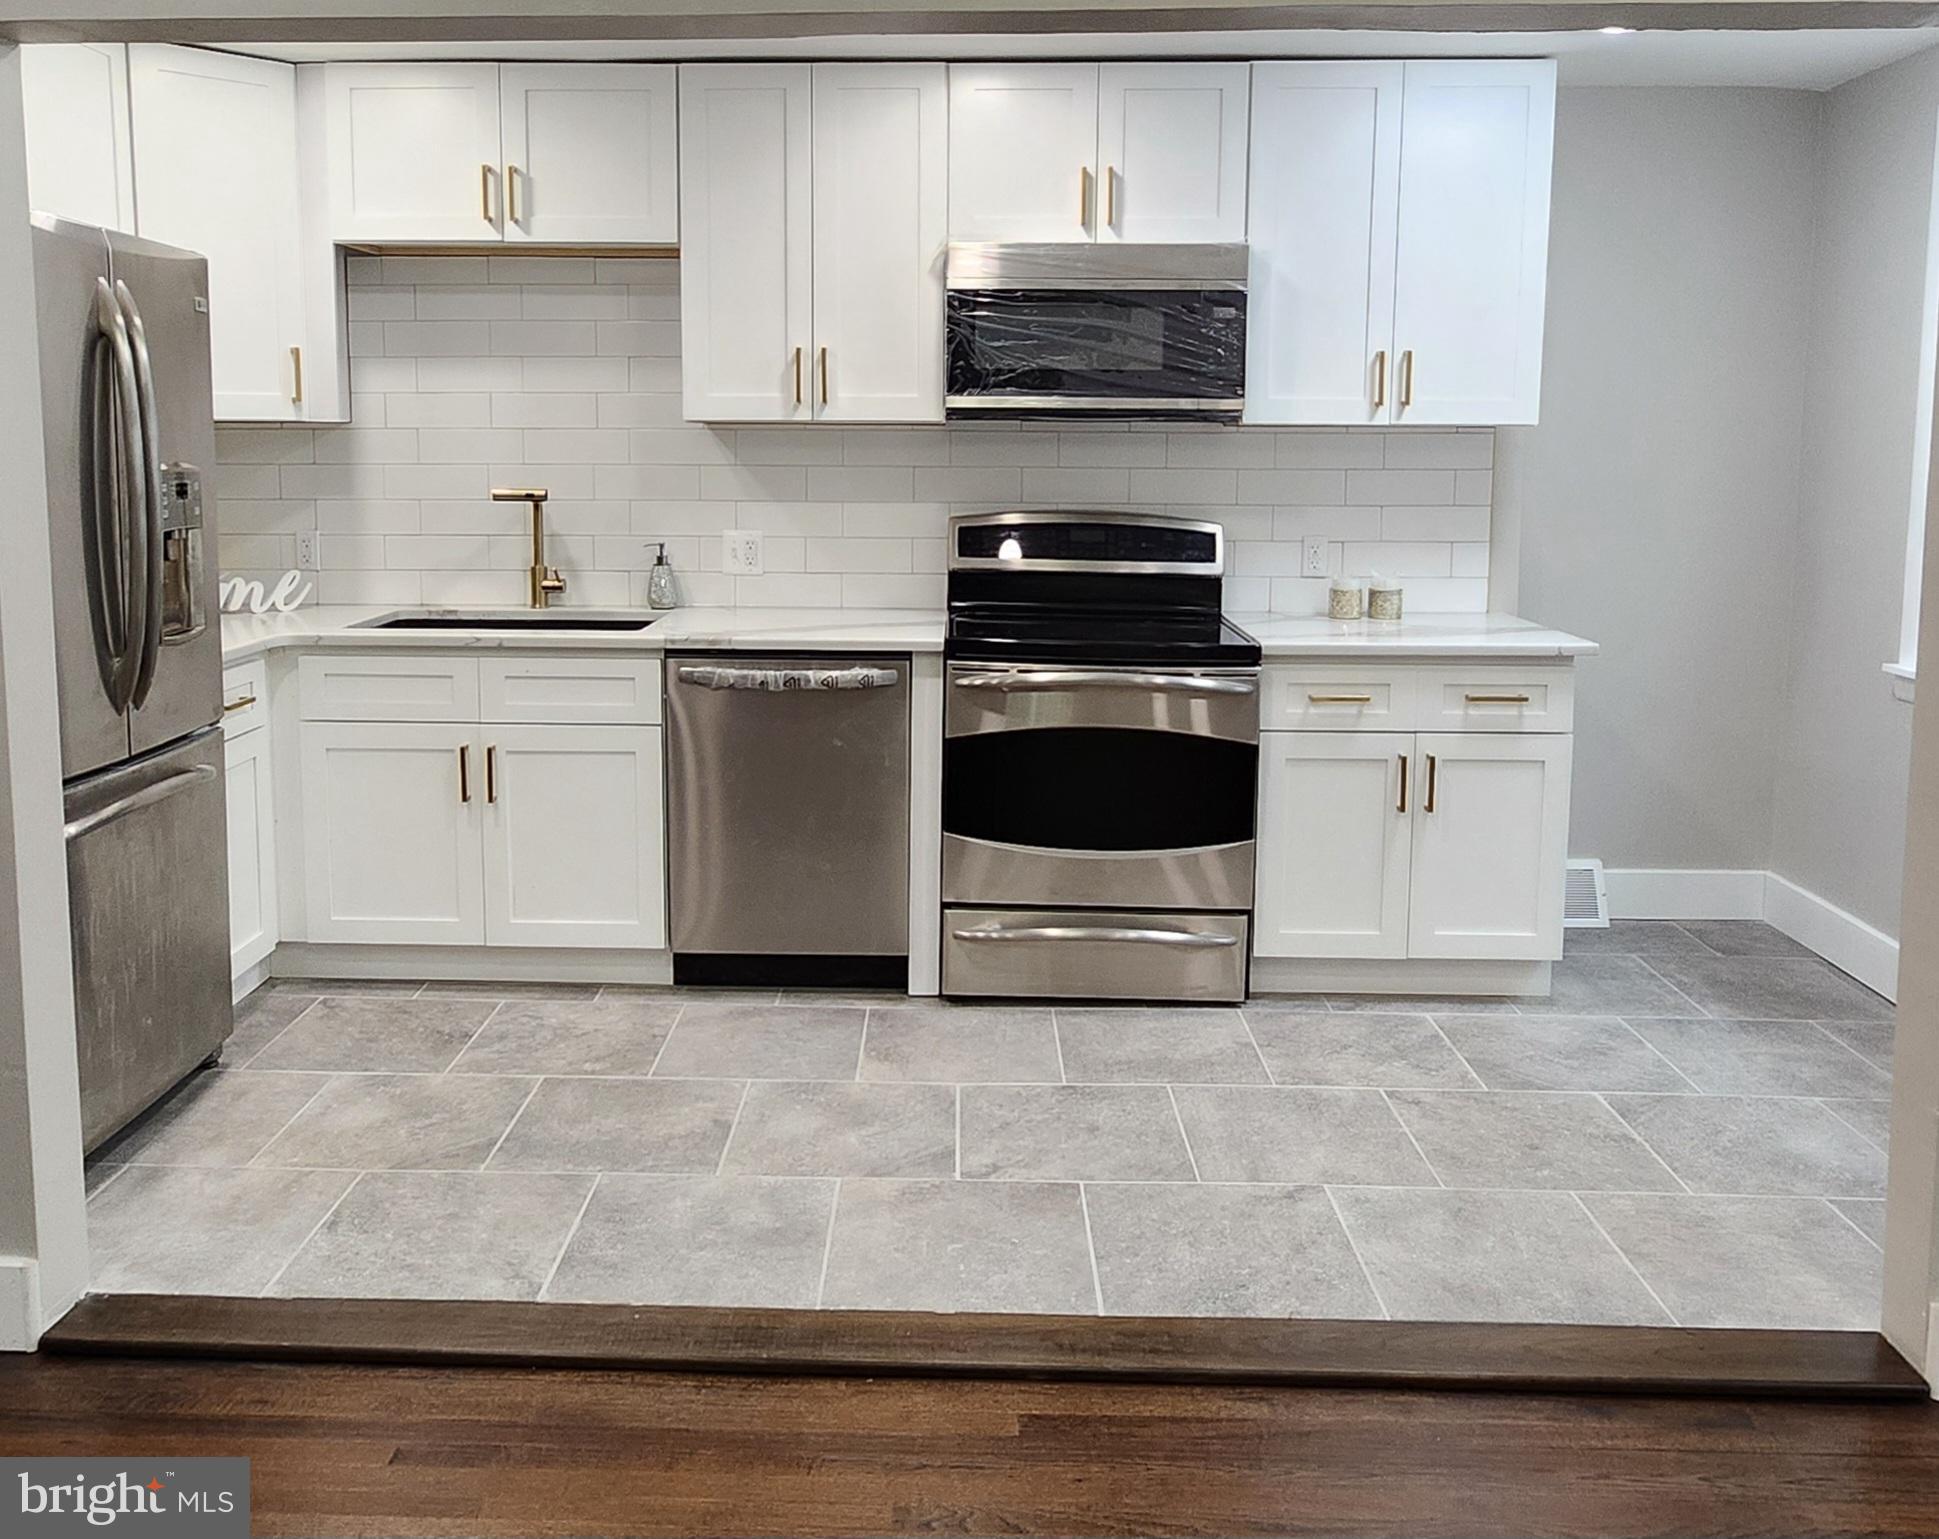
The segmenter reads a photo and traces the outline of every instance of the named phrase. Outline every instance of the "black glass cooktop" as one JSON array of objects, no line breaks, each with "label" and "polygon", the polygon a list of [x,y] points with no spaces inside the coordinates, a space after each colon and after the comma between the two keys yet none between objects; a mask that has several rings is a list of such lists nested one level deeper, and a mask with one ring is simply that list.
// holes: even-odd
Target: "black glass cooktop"
[{"label": "black glass cooktop", "polygon": [[1194,609],[1128,611],[1097,608],[1059,609],[1036,605],[952,605],[945,642],[945,658],[975,661],[1062,662],[1087,665],[1250,666],[1260,663],[1261,649],[1258,643],[1215,611]]}]

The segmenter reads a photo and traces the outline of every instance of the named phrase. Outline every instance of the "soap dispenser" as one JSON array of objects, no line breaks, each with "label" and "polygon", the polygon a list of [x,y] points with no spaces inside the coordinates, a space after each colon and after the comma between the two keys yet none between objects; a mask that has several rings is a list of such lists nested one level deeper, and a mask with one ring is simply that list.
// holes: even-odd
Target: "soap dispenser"
[{"label": "soap dispenser", "polygon": [[650,569],[647,584],[647,601],[650,608],[657,609],[671,609],[677,607],[678,601],[673,570],[667,560],[665,542],[655,542],[656,557]]}]

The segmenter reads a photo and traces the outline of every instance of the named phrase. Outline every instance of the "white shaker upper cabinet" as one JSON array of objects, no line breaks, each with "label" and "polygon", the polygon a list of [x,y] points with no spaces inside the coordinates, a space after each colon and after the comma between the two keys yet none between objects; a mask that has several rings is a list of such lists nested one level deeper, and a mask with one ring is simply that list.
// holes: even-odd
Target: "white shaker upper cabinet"
[{"label": "white shaker upper cabinet", "polygon": [[811,68],[801,65],[697,65],[680,67],[680,194],[683,411],[689,420],[809,421],[813,281]]},{"label": "white shaker upper cabinet", "polygon": [[1099,66],[1095,64],[1034,63],[949,66],[949,238],[956,241],[1088,242],[1094,239],[1099,211],[1097,176]]},{"label": "white shaker upper cabinet", "polygon": [[324,67],[330,234],[337,241],[494,241],[501,240],[505,203],[501,169],[499,71],[497,64],[332,64]]},{"label": "white shaker upper cabinet", "polygon": [[829,421],[942,421],[943,413],[944,250],[947,236],[947,99],[944,65],[862,63],[813,66],[814,396],[816,418]]},{"label": "white shaker upper cabinet", "polygon": [[1396,209],[1401,147],[1402,64],[1379,61],[1264,62],[1253,68],[1252,102],[1246,422],[1367,425],[1389,421]]},{"label": "white shaker upper cabinet", "polygon": [[141,152],[136,166],[140,235],[205,254],[209,270],[211,360],[215,417],[228,420],[292,421],[304,418],[301,358],[306,328],[298,190],[294,66],[209,50],[135,44],[129,49],[133,127]]},{"label": "white shaker upper cabinet", "polygon": [[1098,151],[1101,207],[1093,211],[1098,241],[1171,242],[1234,242],[1246,239],[1247,117],[1249,66],[1241,63],[1103,64],[1099,84]]},{"label": "white shaker upper cabinet", "polygon": [[129,121],[127,53],[122,44],[29,45],[20,49],[30,208],[66,219],[130,232],[135,230],[135,195]]},{"label": "white shaker upper cabinet", "polygon": [[1538,421],[1553,139],[1555,67],[1551,60],[1445,61],[1405,64],[1393,340],[1397,351],[1393,422],[1405,424],[1531,424]]},{"label": "white shaker upper cabinet", "polygon": [[592,64],[504,65],[499,68],[504,168],[504,238],[509,242],[673,244],[678,238],[676,70],[672,65]]}]

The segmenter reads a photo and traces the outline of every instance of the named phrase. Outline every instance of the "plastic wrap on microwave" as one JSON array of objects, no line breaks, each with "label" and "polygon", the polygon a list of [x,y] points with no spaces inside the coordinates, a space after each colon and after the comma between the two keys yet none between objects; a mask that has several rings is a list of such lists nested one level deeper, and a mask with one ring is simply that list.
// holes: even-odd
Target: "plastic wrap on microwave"
[{"label": "plastic wrap on microwave", "polygon": [[991,398],[991,405],[1007,401],[1104,405],[1235,399],[1244,393],[1246,296],[1231,290],[952,290],[947,296],[947,392],[955,405],[962,398]]}]

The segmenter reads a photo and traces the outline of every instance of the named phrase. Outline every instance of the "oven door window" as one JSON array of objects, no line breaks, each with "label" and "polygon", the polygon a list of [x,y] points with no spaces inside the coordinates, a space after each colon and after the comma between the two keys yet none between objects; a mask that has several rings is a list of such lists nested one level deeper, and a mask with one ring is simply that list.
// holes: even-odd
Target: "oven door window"
[{"label": "oven door window", "polygon": [[948,834],[1037,849],[1109,852],[1192,849],[1253,839],[1257,745],[1181,732],[1088,727],[981,732],[945,740],[943,827]]},{"label": "oven door window", "polygon": [[1245,295],[1237,291],[1161,290],[1073,291],[951,290],[947,298],[947,391],[950,396],[1032,397],[1105,401],[1224,399],[1244,395]]}]

